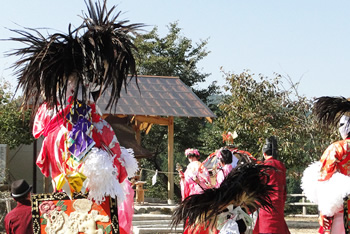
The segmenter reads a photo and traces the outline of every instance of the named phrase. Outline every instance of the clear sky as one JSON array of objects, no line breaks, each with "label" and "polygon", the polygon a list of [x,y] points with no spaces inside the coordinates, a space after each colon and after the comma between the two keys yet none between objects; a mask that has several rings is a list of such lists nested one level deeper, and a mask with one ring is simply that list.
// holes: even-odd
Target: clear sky
[{"label": "clear sky", "polygon": [[[350,73],[350,1],[308,0],[283,1],[279,0],[248,0],[244,1],[232,0],[179,0],[175,1],[167,0],[108,0],[108,6],[117,5],[117,9],[123,12],[121,19],[126,19],[133,23],[143,23],[150,26],[143,28],[148,31],[157,25],[160,36],[165,36],[169,23],[177,21],[183,35],[198,43],[202,39],[208,39],[207,50],[212,52],[199,64],[203,71],[212,74],[207,81],[217,80],[220,85],[225,84],[219,67],[228,72],[240,73],[247,68],[253,73],[273,77],[274,72],[291,77],[294,83],[300,81],[299,93],[310,98],[328,95],[350,97],[349,82]],[[0,38],[8,38],[15,35],[5,28],[18,29],[22,26],[32,28],[47,27],[67,33],[68,23],[78,26],[81,22],[82,11],[86,12],[85,0],[62,0],[58,1],[38,0],[31,1],[25,0],[3,1],[0,12]],[[3,52],[23,46],[19,43],[0,41],[0,75],[16,85],[16,80],[7,69],[16,59],[3,56]]]}]

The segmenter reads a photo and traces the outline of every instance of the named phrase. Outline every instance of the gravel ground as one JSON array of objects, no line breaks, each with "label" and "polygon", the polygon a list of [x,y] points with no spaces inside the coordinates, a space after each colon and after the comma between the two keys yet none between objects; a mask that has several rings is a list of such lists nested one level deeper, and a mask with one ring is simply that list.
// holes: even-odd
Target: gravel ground
[{"label": "gravel ground", "polygon": [[309,234],[313,233],[311,234],[316,234],[318,233],[318,229],[293,229],[295,228],[289,230],[291,234]]},{"label": "gravel ground", "polygon": [[318,229],[319,227],[318,222],[318,218],[316,217],[287,217],[285,218],[289,228],[291,234],[309,234],[313,233],[314,234],[318,233]]}]

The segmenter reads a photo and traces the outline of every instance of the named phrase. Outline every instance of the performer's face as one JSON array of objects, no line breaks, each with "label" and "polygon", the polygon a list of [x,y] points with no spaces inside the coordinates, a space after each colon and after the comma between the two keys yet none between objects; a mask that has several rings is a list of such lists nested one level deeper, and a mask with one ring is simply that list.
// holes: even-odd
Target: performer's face
[{"label": "performer's face", "polygon": [[338,129],[342,138],[343,139],[347,138],[348,134],[349,136],[350,128],[350,118],[347,116],[343,115],[340,120],[339,123],[339,127]]},{"label": "performer's face", "polygon": [[188,158],[189,162],[198,161],[196,157],[192,156],[189,156]]}]

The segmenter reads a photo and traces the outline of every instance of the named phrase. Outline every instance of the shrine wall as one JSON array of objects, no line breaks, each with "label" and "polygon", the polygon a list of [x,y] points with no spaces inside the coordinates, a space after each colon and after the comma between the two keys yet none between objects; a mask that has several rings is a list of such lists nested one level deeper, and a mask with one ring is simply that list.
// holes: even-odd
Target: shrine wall
[{"label": "shrine wall", "polygon": [[[36,164],[33,161],[33,144],[29,145],[22,145],[17,148],[8,151],[7,165],[9,176],[10,182],[20,179],[24,179],[31,185],[33,185],[33,163]],[[36,171],[36,175],[37,179],[36,182],[36,193],[43,193],[44,183],[44,177],[38,167],[35,164]],[[37,155],[40,151],[41,147],[43,138],[39,138],[37,141]]]}]

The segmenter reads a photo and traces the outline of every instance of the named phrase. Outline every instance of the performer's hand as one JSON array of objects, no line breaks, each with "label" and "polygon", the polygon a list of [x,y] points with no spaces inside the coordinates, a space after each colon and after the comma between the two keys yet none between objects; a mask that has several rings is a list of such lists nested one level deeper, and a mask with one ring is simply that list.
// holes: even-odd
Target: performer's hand
[{"label": "performer's hand", "polygon": [[197,183],[198,185],[200,182],[200,180],[196,177],[198,176],[194,176],[193,179],[193,181]]}]

